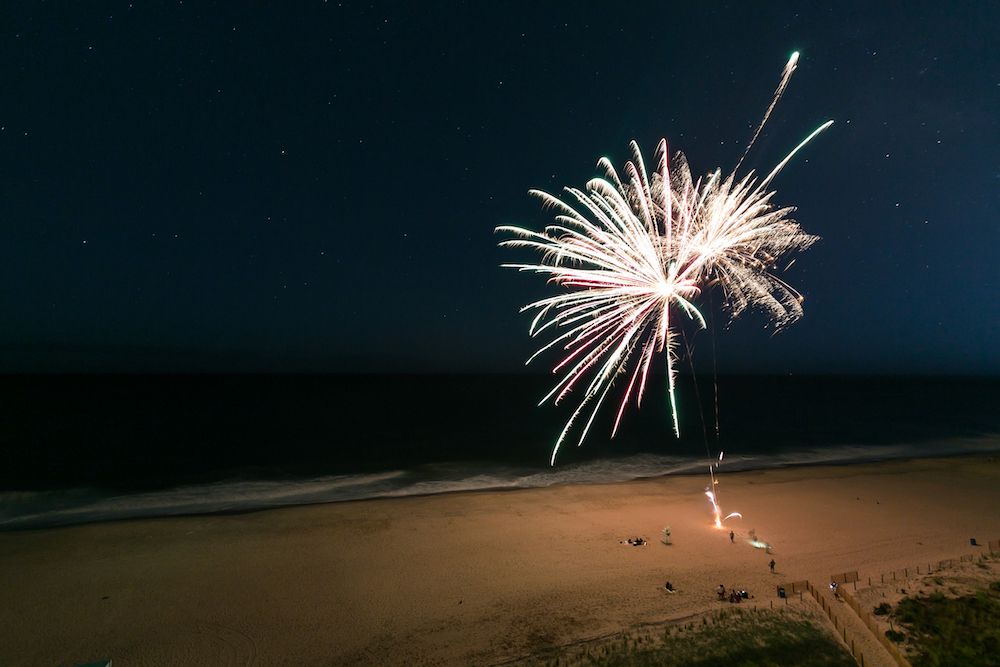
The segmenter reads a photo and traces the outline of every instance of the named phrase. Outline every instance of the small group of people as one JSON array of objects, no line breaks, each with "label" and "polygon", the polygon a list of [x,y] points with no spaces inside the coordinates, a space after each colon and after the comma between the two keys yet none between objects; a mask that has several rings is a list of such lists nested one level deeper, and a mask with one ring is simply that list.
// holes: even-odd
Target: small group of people
[{"label": "small group of people", "polygon": [[639,537],[633,538],[628,538],[627,543],[633,546],[646,546],[646,541]]},{"label": "small group of people", "polygon": [[[734,589],[728,593],[728,601],[731,603],[738,603],[749,598],[749,596],[746,590],[742,590],[738,591]],[[721,583],[716,591],[720,600],[726,600],[727,596],[726,587]]]}]

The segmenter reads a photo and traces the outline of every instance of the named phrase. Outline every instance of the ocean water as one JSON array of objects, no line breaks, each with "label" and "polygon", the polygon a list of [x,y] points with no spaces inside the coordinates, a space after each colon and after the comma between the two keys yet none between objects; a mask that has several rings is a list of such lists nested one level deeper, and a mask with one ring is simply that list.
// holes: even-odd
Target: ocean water
[{"label": "ocean water", "polygon": [[981,378],[681,376],[677,389],[683,437],[673,437],[663,378],[653,378],[640,411],[631,406],[615,439],[609,438],[614,409],[599,417],[583,446],[567,441],[554,467],[548,465],[551,448],[574,405],[536,406],[550,387],[551,376],[232,375],[58,376],[0,377],[0,531],[130,518],[255,510],[292,505],[484,489],[531,488],[553,485],[605,483],[672,474],[699,474],[724,451],[723,472],[757,469],[1000,451],[1000,379]]}]

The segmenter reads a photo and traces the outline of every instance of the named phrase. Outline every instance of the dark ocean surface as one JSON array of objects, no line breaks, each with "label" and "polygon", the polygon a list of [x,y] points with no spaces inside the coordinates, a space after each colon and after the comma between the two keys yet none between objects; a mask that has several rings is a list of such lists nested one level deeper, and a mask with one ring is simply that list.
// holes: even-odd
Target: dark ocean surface
[{"label": "dark ocean surface", "polygon": [[251,510],[301,504],[494,488],[521,488],[620,481],[660,475],[701,473],[725,450],[721,473],[753,469],[1000,451],[1000,378],[724,376],[679,378],[677,390],[682,438],[672,436],[664,377],[653,378],[640,411],[630,405],[617,437],[608,438],[617,404],[607,404],[581,448],[570,438],[553,468],[548,465],[551,448],[575,404],[536,406],[553,382],[552,376],[397,375],[0,375],[0,531],[125,518]]}]

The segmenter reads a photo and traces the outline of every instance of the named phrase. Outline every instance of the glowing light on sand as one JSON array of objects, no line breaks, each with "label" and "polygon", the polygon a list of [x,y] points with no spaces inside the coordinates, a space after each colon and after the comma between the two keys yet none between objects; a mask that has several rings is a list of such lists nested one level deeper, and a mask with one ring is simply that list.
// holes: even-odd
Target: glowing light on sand
[{"label": "glowing light on sand", "polygon": [[[833,121],[827,122],[803,141],[758,184],[753,173],[738,178],[735,170],[724,178],[719,170],[695,181],[681,152],[669,160],[666,140],[661,140],[654,155],[655,170],[650,178],[637,142],[631,142],[633,159],[625,164],[621,177],[607,157],[598,160],[605,177],[592,179],[583,190],[565,187],[566,201],[541,190],[530,191],[556,212],[555,221],[541,232],[505,225],[495,230],[515,237],[501,242],[501,247],[528,248],[541,252],[540,262],[503,266],[546,275],[565,292],[526,305],[522,310],[538,310],[529,330],[532,336],[550,332],[554,337],[527,361],[553,348],[561,348],[564,354],[552,371],[562,377],[540,404],[552,398],[556,405],[581,384],[582,398],[552,448],[551,465],[575,421],[588,409],[577,445],[582,444],[618,376],[629,378],[612,429],[613,438],[632,395],[640,405],[654,356],[664,352],[673,427],[679,437],[675,390],[678,320],[681,314],[703,329],[707,324],[693,301],[703,289],[719,285],[727,308],[734,318],[751,305],[763,308],[779,326],[801,316],[801,295],[773,274],[782,256],[808,247],[818,238],[807,234],[789,216],[793,209],[774,207],[769,183],[798,150]],[[793,54],[756,137],[785,87],[799,55]]]},{"label": "glowing light on sand", "polygon": [[[706,494],[711,501],[715,518],[715,528],[722,529],[721,516],[721,511],[716,501],[715,495],[710,487],[706,489]],[[713,484],[718,482],[715,482],[713,475]]]},{"label": "glowing light on sand", "polygon": [[[718,530],[723,528],[722,522],[734,517],[742,518],[742,514],[738,512],[733,512],[724,517],[721,516],[721,509],[718,502],[718,497],[715,488],[719,483],[714,474],[714,469],[719,466],[718,462],[708,468],[710,471],[711,487],[706,487],[705,492],[711,503],[713,510],[713,514],[715,518],[714,525]],[[722,455],[720,454],[719,462],[722,460]]]}]

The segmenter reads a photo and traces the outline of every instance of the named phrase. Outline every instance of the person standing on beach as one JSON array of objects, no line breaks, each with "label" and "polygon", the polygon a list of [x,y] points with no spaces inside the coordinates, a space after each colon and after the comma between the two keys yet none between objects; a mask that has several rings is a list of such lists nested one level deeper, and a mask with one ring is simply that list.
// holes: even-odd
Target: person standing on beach
[{"label": "person standing on beach", "polygon": [[769,564],[770,570],[772,574],[774,573],[775,561],[772,559]]},{"label": "person standing on beach", "polygon": [[729,535],[731,540],[731,543],[734,542],[734,532],[732,531],[731,530]]}]

